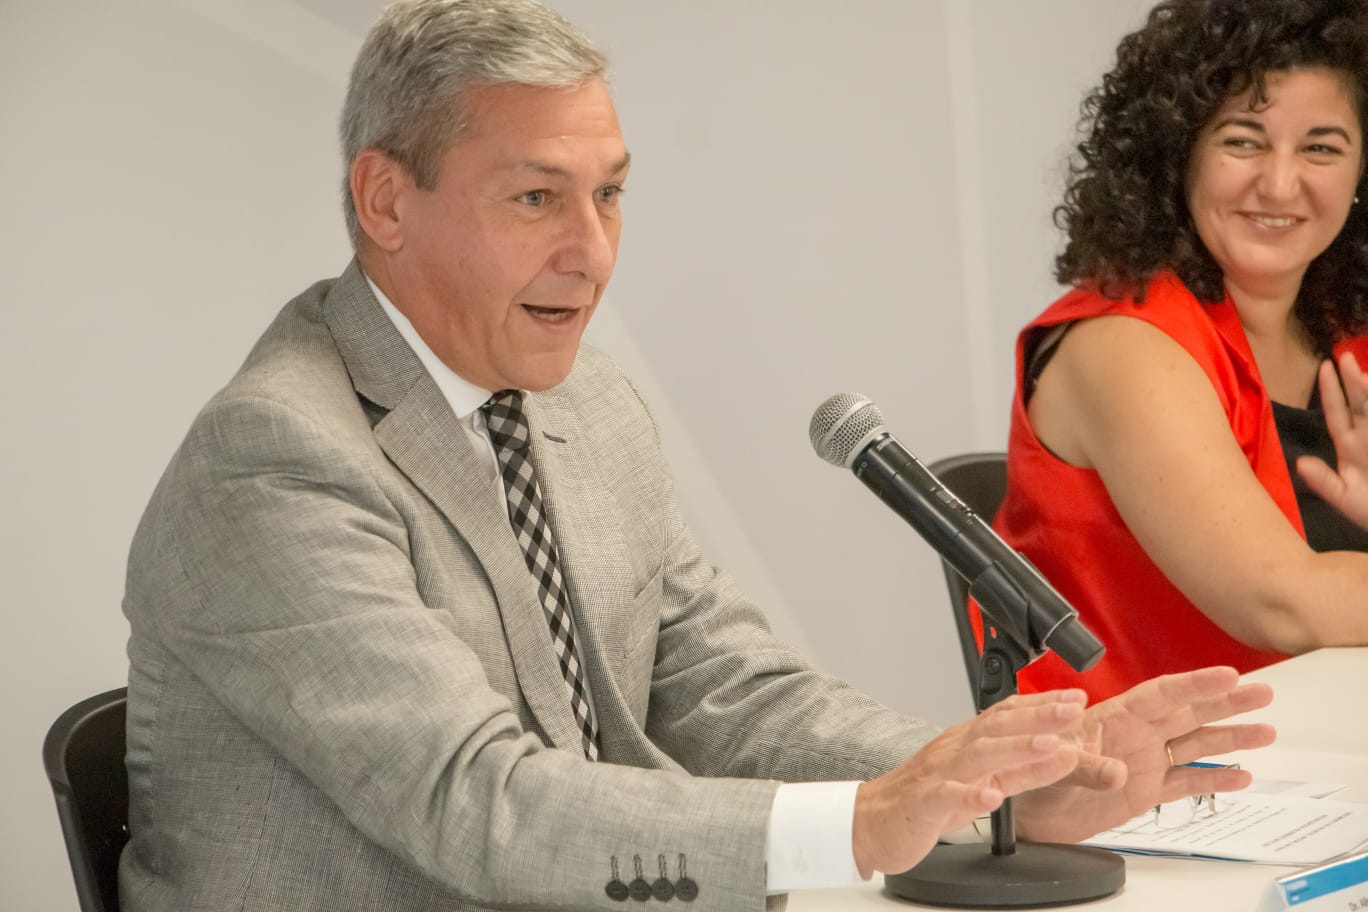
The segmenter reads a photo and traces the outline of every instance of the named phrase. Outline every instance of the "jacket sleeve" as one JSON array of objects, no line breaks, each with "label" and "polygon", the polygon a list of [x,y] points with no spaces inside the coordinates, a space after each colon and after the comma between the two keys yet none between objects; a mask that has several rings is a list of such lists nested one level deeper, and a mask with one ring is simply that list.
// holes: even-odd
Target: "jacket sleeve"
[{"label": "jacket sleeve", "polygon": [[634,386],[622,376],[622,400],[613,406],[619,422],[629,412],[650,431],[635,436],[644,450],[629,462],[653,467],[660,490],[652,493],[652,508],[662,526],[661,605],[646,729],[650,739],[694,774],[799,781],[872,778],[903,761],[938,733],[934,726],[896,714],[832,676],[820,672],[772,634],[762,611],[739,591],[729,574],[707,562],[681,515],[650,410]]},{"label": "jacket sleeve", "polygon": [[[765,903],[764,833],[775,783],[743,778],[701,778],[586,761],[570,752],[545,749],[536,736],[523,730],[509,701],[488,684],[479,658],[421,599],[404,518],[364,457],[306,415],[268,397],[218,399],[202,414],[161,485],[135,542],[129,601],[136,639],[149,625],[166,650],[246,727],[329,798],[356,829],[459,897],[483,907],[621,908],[604,894],[610,856],[618,856],[625,873],[634,854],[682,853],[700,889],[694,909],[758,908]],[[681,534],[678,565],[669,569],[671,616],[662,637],[660,734],[669,748],[700,756],[687,742],[721,718],[754,710],[768,716],[789,685],[743,686],[726,657],[702,662],[698,652],[725,641],[729,654],[765,643],[756,616],[710,582]],[[775,752],[731,737],[726,762],[692,764],[702,774],[729,768],[736,777],[769,770]],[[770,646],[744,677],[756,683],[784,666]],[[727,712],[689,713],[683,705],[693,695]],[[711,675],[725,682],[719,698],[705,695]],[[214,751],[211,733],[192,750]]]}]

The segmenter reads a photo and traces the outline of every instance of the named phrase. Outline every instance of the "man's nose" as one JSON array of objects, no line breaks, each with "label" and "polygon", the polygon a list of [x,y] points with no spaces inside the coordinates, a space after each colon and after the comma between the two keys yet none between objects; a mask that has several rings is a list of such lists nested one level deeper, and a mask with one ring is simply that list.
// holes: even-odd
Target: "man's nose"
[{"label": "man's nose", "polygon": [[579,273],[594,284],[606,283],[614,269],[620,225],[615,216],[605,216],[596,205],[588,204],[576,208],[569,216],[569,222],[566,226],[566,241],[559,266],[562,271]]}]

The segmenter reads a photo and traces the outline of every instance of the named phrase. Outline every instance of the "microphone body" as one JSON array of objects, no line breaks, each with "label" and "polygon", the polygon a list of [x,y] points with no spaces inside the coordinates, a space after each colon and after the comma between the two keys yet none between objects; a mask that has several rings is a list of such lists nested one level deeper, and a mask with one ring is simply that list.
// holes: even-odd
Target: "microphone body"
[{"label": "microphone body", "polygon": [[1009,635],[1033,659],[1051,648],[1078,672],[1092,667],[1101,657],[1105,648],[1078,619],[1077,612],[1024,556],[1010,547],[887,431],[876,406],[855,394],[840,394],[826,401],[814,416],[810,432],[817,454],[833,463],[845,465],[890,508],[905,520],[970,584],[970,591],[1002,633]]}]

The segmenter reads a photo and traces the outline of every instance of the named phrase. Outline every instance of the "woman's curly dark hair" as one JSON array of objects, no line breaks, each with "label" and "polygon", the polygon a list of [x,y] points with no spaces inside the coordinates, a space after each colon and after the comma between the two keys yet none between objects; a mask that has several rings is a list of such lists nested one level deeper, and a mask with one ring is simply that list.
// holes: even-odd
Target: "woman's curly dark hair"
[{"label": "woman's curly dark hair", "polygon": [[[1368,129],[1368,0],[1165,0],[1152,10],[1144,27],[1121,41],[1115,67],[1083,103],[1080,130],[1087,136],[1077,147],[1063,204],[1055,209],[1055,223],[1069,234],[1067,247],[1056,260],[1056,278],[1064,284],[1087,284],[1110,296],[1141,295],[1149,279],[1161,268],[1171,268],[1201,301],[1224,299],[1222,273],[1198,236],[1185,201],[1185,177],[1189,156],[1200,130],[1229,98],[1252,88],[1256,102],[1267,102],[1266,75],[1299,67],[1327,67],[1346,74],[1362,129]],[[1363,205],[1354,205],[1339,236],[1308,266],[1294,311],[1318,352],[1324,356],[1339,339],[1368,328],[1368,216]],[[1368,199],[1362,174],[1359,195]]]}]

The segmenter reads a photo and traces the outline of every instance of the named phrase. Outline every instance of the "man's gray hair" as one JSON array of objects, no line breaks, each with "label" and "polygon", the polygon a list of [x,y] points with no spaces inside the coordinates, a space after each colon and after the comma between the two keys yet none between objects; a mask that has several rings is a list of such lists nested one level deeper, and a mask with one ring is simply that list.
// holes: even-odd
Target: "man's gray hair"
[{"label": "man's gray hair", "polygon": [[[476,87],[512,83],[546,87],[574,87],[590,79],[606,79],[608,59],[582,31],[557,13],[531,0],[400,0],[388,6],[365,39],[352,70],[339,130],[346,172],[360,151],[374,147],[402,165],[422,190],[435,187],[441,158],[467,124],[461,95]],[[343,177],[344,214],[353,245],[358,246],[362,236],[347,173]]]}]

